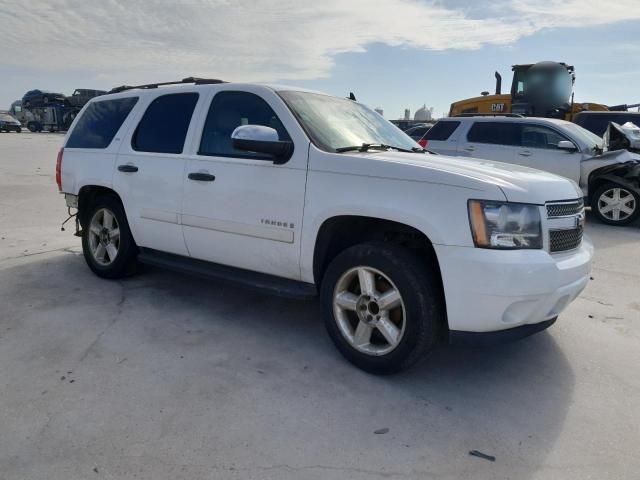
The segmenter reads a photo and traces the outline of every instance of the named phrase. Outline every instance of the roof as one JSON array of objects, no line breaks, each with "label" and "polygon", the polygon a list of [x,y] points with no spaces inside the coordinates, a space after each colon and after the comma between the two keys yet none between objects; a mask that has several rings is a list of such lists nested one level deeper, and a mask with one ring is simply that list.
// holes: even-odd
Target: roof
[{"label": "roof", "polygon": [[225,82],[218,80],[207,80],[200,82],[189,82],[191,78],[175,82],[165,82],[154,84],[149,84],[134,86],[127,86],[117,87],[109,91],[107,94],[92,98],[90,102],[98,102],[116,98],[128,97],[134,95],[140,95],[141,92],[149,92],[149,93],[161,91],[164,93],[179,92],[185,89],[194,90],[207,90],[211,88],[221,88],[225,89],[234,88],[259,87],[272,90],[276,92],[281,91],[294,91],[310,93],[331,96],[331,95],[324,92],[316,91],[293,86],[263,83],[231,82]]}]

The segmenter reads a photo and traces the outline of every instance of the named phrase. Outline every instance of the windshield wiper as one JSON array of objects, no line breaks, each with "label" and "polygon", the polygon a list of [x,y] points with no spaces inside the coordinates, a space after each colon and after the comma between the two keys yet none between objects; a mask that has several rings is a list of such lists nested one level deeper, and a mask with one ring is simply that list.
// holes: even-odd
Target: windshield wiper
[{"label": "windshield wiper", "polygon": [[391,149],[407,153],[415,153],[425,151],[418,147],[414,147],[411,149],[407,149],[399,147],[384,144],[364,143],[358,146],[354,145],[355,146],[340,147],[335,149],[336,153],[341,153],[353,151],[366,152],[371,149],[374,150],[387,150]]}]

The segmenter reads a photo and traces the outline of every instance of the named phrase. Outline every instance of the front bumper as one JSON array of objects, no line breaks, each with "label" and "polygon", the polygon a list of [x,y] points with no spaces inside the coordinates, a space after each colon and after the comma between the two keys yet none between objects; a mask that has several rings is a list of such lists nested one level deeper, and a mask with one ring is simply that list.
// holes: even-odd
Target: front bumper
[{"label": "front bumper", "polygon": [[469,332],[453,330],[449,331],[449,343],[453,345],[479,347],[486,347],[518,340],[544,330],[548,328],[555,323],[557,316],[548,320],[533,324],[528,324],[502,330],[487,332]]},{"label": "front bumper", "polygon": [[[448,324],[450,332],[494,332],[537,324],[554,319],[580,294],[589,281],[593,248],[588,238],[584,237],[579,249],[552,255],[543,250],[497,250],[435,245],[443,281],[447,311]],[[524,328],[521,332],[532,330]]]},{"label": "front bumper", "polygon": [[0,125],[0,130],[11,131],[20,131],[21,129],[21,125],[9,124],[4,124]]}]

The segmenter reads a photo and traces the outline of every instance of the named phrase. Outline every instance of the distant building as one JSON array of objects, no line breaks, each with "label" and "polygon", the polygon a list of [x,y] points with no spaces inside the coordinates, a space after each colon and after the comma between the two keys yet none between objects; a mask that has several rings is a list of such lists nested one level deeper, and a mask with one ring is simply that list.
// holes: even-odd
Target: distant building
[{"label": "distant building", "polygon": [[411,120],[410,109],[405,109],[404,114],[404,120]]},{"label": "distant building", "polygon": [[378,113],[380,116],[384,116],[384,113],[382,108],[378,107],[373,110]]},{"label": "distant building", "polygon": [[414,121],[420,122],[424,122],[432,120],[433,116],[433,107],[427,108],[425,103],[423,106],[416,111],[414,117]]}]

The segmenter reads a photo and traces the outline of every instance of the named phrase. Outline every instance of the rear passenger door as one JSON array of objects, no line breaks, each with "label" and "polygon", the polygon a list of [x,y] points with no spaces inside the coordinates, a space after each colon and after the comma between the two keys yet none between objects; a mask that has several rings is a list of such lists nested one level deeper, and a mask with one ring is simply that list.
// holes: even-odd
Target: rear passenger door
[{"label": "rear passenger door", "polygon": [[458,149],[460,154],[474,158],[485,159],[508,163],[520,163],[517,159],[520,148],[520,126],[516,123],[505,122],[475,121],[467,133],[466,138],[460,140]]},{"label": "rear passenger door", "polygon": [[182,255],[188,255],[179,219],[181,207],[182,183],[185,166],[185,159],[182,155],[185,143],[189,137],[191,118],[199,98],[198,92],[181,91],[157,96],[151,99],[146,107],[142,108],[138,120],[125,139],[118,155],[113,179],[114,187],[122,199],[133,236],[139,246]]},{"label": "rear passenger door", "polygon": [[[231,266],[294,279],[300,279],[299,255],[308,155],[309,141],[283,102],[272,90],[256,88],[251,91],[221,90],[214,93],[193,148],[194,154],[190,155],[184,177],[184,192],[182,214],[184,235],[191,257]],[[232,145],[231,134],[239,125],[263,125],[276,129],[280,140],[293,140],[294,152],[286,163],[277,166],[268,155],[236,150]],[[194,178],[195,173],[203,180]]]}]

